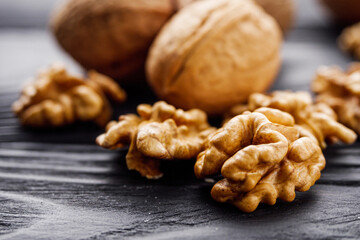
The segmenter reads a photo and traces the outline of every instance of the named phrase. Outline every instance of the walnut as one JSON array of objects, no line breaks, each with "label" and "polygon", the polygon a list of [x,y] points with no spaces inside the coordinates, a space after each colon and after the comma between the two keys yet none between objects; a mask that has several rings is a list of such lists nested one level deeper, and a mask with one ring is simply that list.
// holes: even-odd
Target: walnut
[{"label": "walnut", "polygon": [[235,104],[246,100],[251,93],[265,91],[272,83],[279,69],[280,63],[280,50],[282,42],[282,34],[276,21],[257,5],[247,0],[207,0],[193,3],[183,9],[173,16],[160,32],[156,38],[150,50],[146,65],[147,74],[149,83],[159,98],[163,99],[174,105],[183,109],[199,108],[210,114],[222,114]]},{"label": "walnut", "polygon": [[[269,108],[265,108],[261,110],[272,116],[272,123],[260,112],[246,112],[233,118],[222,127],[208,137],[204,151],[199,154],[194,168],[196,176],[200,178],[220,173],[224,178],[214,185],[211,191],[212,198],[220,202],[229,202],[245,212],[253,212],[261,202],[272,205],[276,203],[277,198],[287,201],[293,201],[295,197],[295,191],[306,191],[320,178],[320,172],[325,166],[325,159],[319,146],[310,137],[301,137],[297,129],[293,126],[294,120],[290,114]],[[286,123],[291,126],[280,125],[276,122]]]},{"label": "walnut", "polygon": [[94,71],[90,71],[88,74],[89,79],[85,80],[68,74],[62,64],[54,64],[53,66],[39,73],[33,82],[23,88],[20,98],[12,106],[15,113],[20,119],[23,125],[33,127],[57,127],[73,123],[76,121],[94,121],[102,127],[108,122],[112,114],[112,110],[106,96],[108,96],[116,102],[123,102],[126,97],[125,92],[111,79]]},{"label": "walnut", "polygon": [[357,58],[360,59],[360,23],[355,24],[355,25],[345,28],[341,34],[339,38],[339,45],[342,50],[349,53],[353,55]]},{"label": "walnut", "polygon": [[337,114],[340,122],[360,134],[360,63],[351,65],[348,72],[343,72],[339,67],[323,67],[319,68],[313,81],[312,86],[312,90],[317,94],[316,98],[316,102],[328,104]]},{"label": "walnut", "polygon": [[356,139],[356,134],[351,130],[337,122],[337,118],[336,114],[328,105],[320,103],[314,104],[312,99],[309,93],[305,92],[275,91],[268,95],[259,93],[252,94],[249,98],[247,105],[241,105],[233,107],[231,111],[227,114],[227,118],[240,114],[245,110],[254,111],[259,108],[264,107],[274,108],[289,113],[294,117],[296,126],[300,131],[302,136],[306,136],[312,138],[317,141],[322,148],[326,147],[325,139],[335,143],[338,139],[346,143],[353,143]]},{"label": "walnut", "polygon": [[360,21],[360,1],[356,0],[320,0],[320,1],[327,9],[333,18],[337,21],[342,24],[346,24],[358,22]]},{"label": "walnut", "polygon": [[87,69],[94,69],[117,79],[124,81],[126,77],[143,68],[149,47],[156,35],[169,18],[184,6],[192,2],[192,0],[101,0],[101,4],[96,0],[69,0],[52,15],[51,27],[55,37],[61,46],[78,62]]},{"label": "walnut", "polygon": [[206,113],[200,110],[196,109],[185,111],[176,108],[162,101],[153,105],[143,104],[139,105],[137,109],[139,116],[132,114],[120,116],[118,123],[110,123],[106,133],[100,135],[97,139],[97,144],[105,148],[114,149],[130,145],[128,153],[126,157],[126,162],[129,169],[138,171],[141,175],[151,179],[155,179],[159,178],[163,175],[160,169],[160,160],[172,160],[176,159],[183,160],[188,160],[196,157],[198,153],[202,150],[204,140],[209,134],[215,130],[208,124]]},{"label": "walnut", "polygon": [[264,10],[276,20],[284,33],[285,33],[290,30],[292,26],[294,21],[295,9],[295,5],[293,0],[275,0],[277,1],[271,0],[255,0],[255,2],[265,9]]}]

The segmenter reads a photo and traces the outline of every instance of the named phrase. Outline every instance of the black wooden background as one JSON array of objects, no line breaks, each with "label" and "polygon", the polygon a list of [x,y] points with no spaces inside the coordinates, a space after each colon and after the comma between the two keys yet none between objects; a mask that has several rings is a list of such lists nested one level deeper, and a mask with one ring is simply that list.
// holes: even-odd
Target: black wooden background
[{"label": "black wooden background", "polygon": [[[164,164],[165,177],[158,181],[149,181],[126,169],[124,162],[125,151],[108,151],[101,149],[94,144],[94,139],[102,130],[91,124],[84,124],[51,131],[35,131],[22,128],[11,112],[10,105],[17,97],[21,84],[34,75],[37,69],[57,60],[64,61],[74,72],[81,72],[76,64],[66,57],[56,45],[46,27],[47,17],[56,0],[1,0],[0,5],[0,234],[2,239],[101,239],[105,238],[154,239],[342,239],[360,239],[360,142],[350,146],[339,145],[330,147],[325,151],[327,166],[317,184],[306,193],[298,193],[294,203],[279,202],[274,206],[261,205],[254,213],[246,214],[231,206],[213,201],[209,194],[212,184],[194,178],[192,171],[193,162],[170,162]],[[283,68],[273,89],[307,90],[317,66],[324,64],[337,64],[344,67],[352,60],[337,49],[336,38],[340,28],[333,27],[326,18],[315,0],[298,0],[298,17],[295,29],[287,36],[283,50]],[[129,89],[129,101],[124,105],[117,107],[115,115],[133,111],[139,102],[154,102],[155,98],[147,88],[133,87]]]}]

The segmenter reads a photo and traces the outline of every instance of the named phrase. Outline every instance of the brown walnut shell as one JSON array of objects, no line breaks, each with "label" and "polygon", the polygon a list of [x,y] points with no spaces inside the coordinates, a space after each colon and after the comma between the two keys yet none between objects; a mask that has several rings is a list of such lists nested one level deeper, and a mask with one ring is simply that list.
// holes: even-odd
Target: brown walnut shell
[{"label": "brown walnut shell", "polygon": [[165,23],[178,9],[192,1],[191,0],[103,0],[100,2],[96,0],[69,0],[62,8],[58,9],[52,18],[51,25],[52,30],[56,38],[63,49],[67,52],[86,69],[94,69],[109,76],[119,79],[128,75],[143,67],[149,46],[160,29]]},{"label": "brown walnut shell", "polygon": [[249,95],[254,92],[263,92],[272,84],[280,66],[280,57],[279,52],[282,40],[281,32],[276,21],[257,5],[251,1],[227,0],[220,1],[216,0],[207,0],[191,4],[175,15],[164,27],[155,40],[151,48],[146,65],[147,74],[149,83],[159,97],[176,106],[184,109],[199,108],[210,114],[219,114],[225,112],[233,105],[246,100]]}]

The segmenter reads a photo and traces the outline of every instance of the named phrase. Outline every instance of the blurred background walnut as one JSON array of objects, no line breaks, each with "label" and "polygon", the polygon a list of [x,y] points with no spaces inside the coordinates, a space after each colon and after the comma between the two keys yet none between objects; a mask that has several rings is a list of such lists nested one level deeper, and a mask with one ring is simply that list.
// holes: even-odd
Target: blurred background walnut
[{"label": "blurred background walnut", "polygon": [[281,28],[284,34],[285,33],[290,30],[294,22],[295,9],[295,5],[293,0],[256,0],[254,1],[260,5],[260,6],[264,8],[264,10],[276,20]]},{"label": "blurred background walnut", "polygon": [[[280,198],[286,201],[293,201],[295,197],[295,191],[307,191],[320,176],[320,172],[325,166],[325,160],[321,150],[311,138],[301,137],[298,131],[294,126],[294,120],[290,114],[273,109],[265,108],[261,110],[271,116],[273,122],[269,121],[262,113],[256,112],[252,113],[246,112],[233,118],[222,127],[208,137],[204,151],[199,154],[194,168],[196,176],[201,178],[221,172],[224,178],[214,185],[211,192],[212,197],[218,202],[230,202],[243,211],[248,212],[254,211],[260,202],[272,205],[276,203],[276,199]],[[277,122],[288,124],[288,126],[279,124]]]},{"label": "blurred background walnut", "polygon": [[344,72],[339,68],[335,66],[333,67],[320,67],[317,72],[312,84],[312,89],[317,95],[315,101],[328,104],[337,114],[340,122],[360,134],[360,64],[358,63],[350,66],[348,71]]},{"label": "blurred background walnut", "polygon": [[106,133],[100,135],[97,139],[97,144],[105,148],[114,149],[130,145],[126,160],[129,169],[138,171],[141,175],[151,179],[156,179],[162,176],[160,169],[160,160],[186,160],[195,158],[202,149],[205,137],[216,129],[210,127],[207,121],[206,113],[197,109],[193,109],[185,112],[163,102],[156,102],[153,106],[146,104],[139,105],[137,111],[139,116],[131,114],[120,116],[118,123],[110,123]]},{"label": "blurred background walnut", "polygon": [[328,11],[334,19],[335,20],[341,23],[347,24],[351,24],[360,21],[360,1],[358,0],[320,0],[321,3],[326,7]]},{"label": "blurred background walnut", "polygon": [[349,53],[359,59],[360,59],[360,22],[356,24],[351,26],[344,29],[339,38],[339,44],[341,49],[346,52]]},{"label": "blurred background walnut", "polygon": [[280,49],[282,41],[282,36],[278,25],[275,20],[256,4],[251,1],[243,0],[208,0],[193,3],[180,11],[164,26],[151,47],[146,66],[148,82],[159,97],[178,107],[185,109],[199,108],[210,114],[219,114],[228,110],[232,105],[246,100],[251,93],[265,91],[272,83],[278,72],[280,65]]},{"label": "blurred background walnut", "polygon": [[62,64],[54,64],[53,66],[39,73],[35,80],[23,88],[20,98],[13,105],[13,110],[20,119],[23,125],[34,127],[57,127],[73,123],[76,121],[93,121],[102,126],[106,124],[110,119],[112,112],[111,107],[106,97],[106,94],[115,101],[122,102],[126,99],[126,93],[111,79],[94,71],[89,71],[89,79],[86,80],[69,75]]},{"label": "blurred background walnut", "polygon": [[64,6],[56,11],[52,19],[51,26],[53,32],[60,45],[77,61],[86,69],[93,69],[117,79],[121,79],[138,70],[143,68],[148,49],[152,41],[165,22],[181,7],[191,2],[190,0],[102,0],[100,5],[99,0],[68,0]]},{"label": "blurred background walnut", "polygon": [[326,147],[325,139],[331,142],[335,142],[339,140],[349,144],[354,142],[356,139],[356,134],[351,130],[337,122],[337,114],[327,105],[318,103],[314,105],[311,95],[306,92],[275,91],[267,95],[259,93],[252,94],[249,98],[247,104],[234,106],[225,116],[225,120],[242,113],[247,110],[254,111],[262,107],[274,108],[291,114],[295,120],[295,126],[299,129],[302,136],[306,136],[312,138],[319,143],[322,148]]}]

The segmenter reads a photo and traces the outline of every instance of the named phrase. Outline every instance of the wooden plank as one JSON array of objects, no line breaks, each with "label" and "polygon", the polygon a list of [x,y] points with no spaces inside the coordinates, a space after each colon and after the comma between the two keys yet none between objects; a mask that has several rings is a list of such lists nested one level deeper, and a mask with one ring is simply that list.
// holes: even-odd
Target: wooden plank
[{"label": "wooden plank", "polygon": [[[149,239],[167,239],[180,236],[183,231],[186,237],[200,238],[217,238],[224,236],[235,238],[240,234],[249,238],[281,239],[286,238],[320,238],[325,239],[335,237],[350,238],[359,234],[359,188],[317,185],[310,191],[306,193],[299,193],[296,199],[293,203],[278,202],[275,206],[260,206],[258,210],[251,214],[244,214],[230,206],[214,202],[209,196],[209,186],[205,184],[198,184],[175,185],[161,181],[156,184],[148,184],[140,179],[130,184],[124,177],[125,182],[97,187],[93,184],[49,182],[41,184],[31,183],[31,179],[26,179],[27,186],[19,191],[0,192],[0,198],[12,201],[8,213],[19,205],[31,206],[24,211],[28,217],[33,210],[38,212],[27,219],[29,227],[18,230],[13,226],[14,232],[7,236],[15,239],[32,236],[48,236],[44,230],[52,229],[51,233],[54,238],[118,237],[145,236]],[[7,182],[11,184],[17,183],[10,180]],[[53,190],[48,191],[49,187]]]}]

